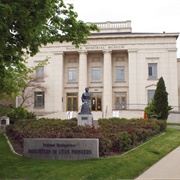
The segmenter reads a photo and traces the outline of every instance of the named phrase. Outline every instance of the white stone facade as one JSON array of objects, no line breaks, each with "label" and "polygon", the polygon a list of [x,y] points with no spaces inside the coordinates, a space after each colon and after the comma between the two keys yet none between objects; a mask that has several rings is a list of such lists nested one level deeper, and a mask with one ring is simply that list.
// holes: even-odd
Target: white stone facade
[{"label": "white stone facade", "polygon": [[[148,103],[148,93],[156,89],[156,85],[161,75],[164,79],[168,95],[169,104],[173,106],[173,110],[177,112],[179,104],[178,97],[178,68],[176,53],[176,41],[178,37],[179,33],[131,33],[131,21],[125,21],[123,22],[116,22],[96,23],[101,31],[99,32],[92,32],[92,34],[87,40],[87,44],[81,45],[78,49],[69,43],[53,43],[41,48],[39,53],[35,56],[30,58],[28,62],[30,66],[35,65],[40,61],[44,60],[46,57],[50,57],[49,64],[44,67],[44,72],[47,76],[42,83],[48,88],[44,95],[44,101],[42,107],[34,106],[34,98],[32,98],[32,106],[28,107],[29,110],[45,116],[64,119],[68,117],[70,111],[71,117],[76,117],[81,105],[81,96],[84,91],[85,87],[89,86],[89,91],[91,94],[91,109],[94,119],[105,117],[112,117],[114,113],[121,117],[131,118],[136,117],[143,117],[143,111]],[[149,77],[153,74],[153,78]]]}]

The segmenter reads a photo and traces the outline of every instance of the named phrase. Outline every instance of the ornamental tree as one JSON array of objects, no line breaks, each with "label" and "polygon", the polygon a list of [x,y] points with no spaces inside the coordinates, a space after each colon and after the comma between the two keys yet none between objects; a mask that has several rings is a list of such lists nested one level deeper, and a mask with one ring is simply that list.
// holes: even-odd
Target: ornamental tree
[{"label": "ornamental tree", "polygon": [[81,44],[86,43],[86,39],[90,34],[90,30],[98,30],[97,26],[93,25],[86,25],[83,21],[77,20],[78,15],[73,10],[73,4],[65,5],[63,0],[20,0],[0,0],[0,43],[1,41],[0,50],[0,99],[4,93],[5,94],[18,93],[19,89],[19,84],[15,78],[14,80],[14,74],[20,74],[26,70],[26,68],[24,56],[27,54],[33,56],[38,52],[40,47],[49,43],[58,42],[62,43],[63,41],[72,42],[76,47]]},{"label": "ornamental tree", "polygon": [[[32,67],[26,67],[23,72],[13,71],[11,72],[12,78],[11,76],[10,82],[8,86],[9,87],[15,86],[15,87],[10,95],[9,94],[8,92],[2,94],[3,99],[0,102],[1,103],[4,105],[10,105],[10,107],[15,108],[10,104],[15,104],[11,102],[14,100],[17,95],[19,98],[18,106],[21,107],[21,106],[28,107],[29,104],[28,101],[33,95],[35,90],[37,90],[37,89],[45,92],[47,89],[43,83],[41,83],[43,79],[47,77],[46,74],[44,74],[40,75],[36,74],[36,70],[41,67],[49,64],[49,58],[47,58],[43,61],[39,62],[36,66]],[[3,103],[3,100],[5,100],[6,100],[6,103]],[[8,79],[10,77],[9,75]],[[12,85],[11,83],[12,81]]]},{"label": "ornamental tree", "polygon": [[34,93],[36,90],[40,90],[44,92],[48,91],[47,90],[47,88],[42,81],[48,76],[45,74],[40,74],[40,75],[36,73],[36,69],[37,71],[40,67],[48,65],[48,63],[49,63],[48,58],[43,61],[39,63],[34,67],[26,68],[29,70],[26,72],[24,72],[18,76],[19,82],[21,82],[21,89],[18,94],[19,99],[18,103],[18,107],[26,107],[24,108],[31,106],[34,102],[31,101],[32,97],[33,97]]},{"label": "ornamental tree", "polygon": [[151,115],[155,115],[159,118],[157,119],[166,119],[168,118],[169,110],[173,109],[172,108],[172,107],[168,105],[168,93],[166,91],[165,83],[163,77],[161,77],[158,82],[157,85],[154,96],[151,103],[145,108],[145,112],[148,116],[149,118]]},{"label": "ornamental tree", "polygon": [[168,103],[168,93],[166,91],[165,83],[163,77],[161,77],[158,82],[157,85],[156,91],[155,91],[153,103],[155,108],[155,111],[159,118],[163,119],[167,119],[168,117],[169,108]]}]

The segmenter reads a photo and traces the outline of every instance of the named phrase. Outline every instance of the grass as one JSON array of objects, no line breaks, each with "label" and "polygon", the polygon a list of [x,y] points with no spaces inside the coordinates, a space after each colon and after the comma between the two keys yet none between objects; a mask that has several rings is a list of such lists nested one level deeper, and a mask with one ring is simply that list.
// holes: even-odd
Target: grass
[{"label": "grass", "polygon": [[45,160],[31,159],[23,157],[16,155],[11,152],[3,134],[0,134],[0,179],[25,179],[29,180],[40,179],[47,180],[51,179],[72,180],[91,180],[122,179],[133,179],[139,175],[148,168],[167,154],[180,145],[180,131],[176,129],[171,129],[167,128],[166,132],[152,139],[146,143],[133,150],[121,155],[117,156],[112,156],[107,158],[103,158],[90,160],[72,161],[56,160]]},{"label": "grass", "polygon": [[167,123],[167,125],[173,125],[180,126],[180,123]]}]

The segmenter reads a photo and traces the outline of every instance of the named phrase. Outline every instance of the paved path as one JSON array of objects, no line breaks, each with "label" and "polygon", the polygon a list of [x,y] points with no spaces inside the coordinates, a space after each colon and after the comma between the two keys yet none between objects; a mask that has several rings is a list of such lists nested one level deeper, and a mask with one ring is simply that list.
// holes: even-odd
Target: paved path
[{"label": "paved path", "polygon": [[180,129],[180,126],[174,125],[169,125],[166,127],[176,129]]},{"label": "paved path", "polygon": [[136,180],[180,180],[180,146],[174,150],[169,154],[163,158],[138,177],[137,176]]}]

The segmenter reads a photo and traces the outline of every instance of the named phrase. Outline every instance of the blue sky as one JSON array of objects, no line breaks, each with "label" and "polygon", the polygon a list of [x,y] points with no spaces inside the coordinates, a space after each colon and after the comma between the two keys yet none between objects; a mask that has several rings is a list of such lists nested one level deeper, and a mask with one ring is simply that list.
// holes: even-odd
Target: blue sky
[{"label": "blue sky", "polygon": [[[131,20],[132,24],[132,32],[155,32],[160,33],[164,31],[168,33],[180,33],[180,0],[64,0],[65,3],[70,3],[74,5],[74,9],[78,14],[78,19],[82,20],[85,22],[95,22],[116,21],[122,21]],[[177,57],[180,58],[180,36],[177,41],[177,47],[178,49],[177,53]]]}]

